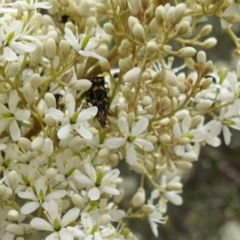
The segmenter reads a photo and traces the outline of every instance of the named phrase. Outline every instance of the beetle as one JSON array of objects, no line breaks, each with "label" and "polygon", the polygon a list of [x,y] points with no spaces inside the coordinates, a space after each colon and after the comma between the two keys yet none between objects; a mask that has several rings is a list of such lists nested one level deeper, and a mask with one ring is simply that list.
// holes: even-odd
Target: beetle
[{"label": "beetle", "polygon": [[99,109],[98,110],[96,117],[103,128],[106,126],[106,120],[107,116],[110,112],[109,111],[109,101],[108,90],[106,86],[105,79],[105,78],[101,76],[99,77],[95,77],[88,79],[92,82],[92,86],[91,87],[86,93],[87,96],[86,101]]}]

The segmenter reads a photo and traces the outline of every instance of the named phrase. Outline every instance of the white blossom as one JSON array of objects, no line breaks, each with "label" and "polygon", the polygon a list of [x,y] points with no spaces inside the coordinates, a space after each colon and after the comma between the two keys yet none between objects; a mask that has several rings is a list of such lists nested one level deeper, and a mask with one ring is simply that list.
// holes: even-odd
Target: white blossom
[{"label": "white blossom", "polygon": [[7,101],[8,107],[8,108],[1,103],[0,104],[0,113],[1,117],[0,122],[0,133],[2,133],[8,126],[10,132],[11,138],[15,141],[19,139],[21,135],[21,132],[17,121],[22,122],[26,120],[30,117],[30,111],[28,110],[23,110],[18,108],[17,106],[20,100],[20,99],[16,90],[12,90],[9,94],[8,103]]},{"label": "white blossom", "polygon": [[48,222],[44,219],[36,217],[32,219],[30,223],[32,227],[38,230],[48,231],[53,232],[46,238],[44,239],[49,240],[55,240],[57,239],[62,240],[64,239],[73,240],[73,236],[71,232],[72,231],[69,231],[67,227],[70,223],[75,221],[79,216],[80,210],[77,208],[73,208],[68,211],[62,218],[61,216],[61,212],[56,201],[50,199],[49,203],[45,204],[44,207],[47,212],[46,217],[47,215]]},{"label": "white blossom", "polygon": [[147,118],[141,118],[132,129],[130,133],[129,130],[129,125],[127,119],[124,117],[122,117],[118,119],[118,126],[120,131],[124,137],[122,138],[108,138],[105,140],[105,144],[108,148],[113,149],[115,149],[126,145],[126,149],[127,155],[126,157],[127,161],[130,165],[134,165],[137,161],[137,156],[135,148],[135,146],[138,147],[144,151],[151,151],[155,148],[151,142],[147,141],[141,137],[141,134],[147,129],[149,122]]},{"label": "white blossom", "polygon": [[81,55],[85,57],[91,57],[95,58],[99,60],[106,61],[106,59],[95,52],[94,51],[98,45],[98,39],[93,37],[91,38],[90,39],[88,35],[82,35],[80,40],[78,36],[77,35],[77,39],[69,28],[65,27],[64,32],[65,30],[65,38],[72,47]]},{"label": "white blossom", "polygon": [[87,187],[88,191],[88,197],[92,200],[97,200],[100,198],[100,194],[105,193],[109,194],[110,195],[117,195],[119,194],[119,190],[117,190],[115,185],[114,182],[118,177],[120,173],[119,169],[115,169],[111,170],[104,174],[101,170],[97,173],[93,166],[88,163],[86,163],[84,167],[87,174],[87,176],[79,172],[74,175],[76,179],[83,187]]},{"label": "white blossom", "polygon": [[52,108],[49,109],[49,113],[52,118],[59,122],[61,122],[62,126],[58,131],[57,135],[58,135],[59,139],[63,139],[67,138],[70,133],[71,130],[75,130],[77,132],[83,137],[87,139],[92,139],[92,134],[87,128],[87,121],[92,118],[97,114],[97,107],[90,107],[87,109],[83,110],[79,112],[79,110],[75,112],[75,100],[72,94],[67,94],[65,100],[67,111],[64,113],[58,109]]}]

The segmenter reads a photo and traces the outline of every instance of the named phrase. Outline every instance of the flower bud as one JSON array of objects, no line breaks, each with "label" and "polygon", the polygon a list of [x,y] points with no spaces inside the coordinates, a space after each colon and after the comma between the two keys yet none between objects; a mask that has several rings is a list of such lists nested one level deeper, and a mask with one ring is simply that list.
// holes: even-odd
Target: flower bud
[{"label": "flower bud", "polygon": [[140,11],[142,7],[142,1],[140,0],[128,0],[128,2],[129,8],[131,12],[133,15],[137,15]]},{"label": "flower bud", "polygon": [[88,1],[86,0],[81,0],[81,1],[78,8],[78,12],[80,17],[87,17],[89,15],[90,11],[90,5]]},{"label": "flower bud", "polygon": [[175,25],[181,21],[184,16],[186,8],[186,5],[183,3],[181,3],[177,5],[174,9],[173,14],[171,20],[171,24],[174,25]]},{"label": "flower bud", "polygon": [[104,31],[108,34],[110,35],[114,35],[116,31],[112,23],[105,23],[103,27]]},{"label": "flower bud", "polygon": [[53,94],[51,93],[46,93],[44,97],[44,100],[48,108],[56,108],[56,100]]},{"label": "flower bud", "polygon": [[177,34],[179,35],[183,35],[187,33],[190,27],[190,22],[188,21],[182,21],[176,26]]},{"label": "flower bud", "polygon": [[158,26],[157,22],[155,18],[153,18],[150,23],[148,27],[149,27],[149,32],[152,33],[156,33],[158,31],[159,25]]},{"label": "flower bud", "polygon": [[167,170],[173,173],[176,169],[176,167],[172,161],[170,160],[171,161],[167,161]]},{"label": "flower bud", "polygon": [[99,216],[98,219],[98,223],[101,225],[105,225],[111,222],[112,219],[110,215],[106,214],[103,214]]},{"label": "flower bud", "polygon": [[145,38],[145,34],[144,29],[142,25],[138,23],[136,23],[133,27],[132,31],[134,36],[139,40],[139,41],[144,42]]},{"label": "flower bud", "polygon": [[81,195],[77,194],[73,194],[71,197],[71,199],[75,206],[82,210],[83,209],[85,204],[84,205],[84,201]]},{"label": "flower bud", "polygon": [[145,174],[146,173],[146,169],[145,168],[141,163],[137,162],[133,165],[131,165],[131,169],[140,174]]},{"label": "flower bud", "polygon": [[158,24],[161,25],[165,20],[166,15],[166,11],[164,7],[161,5],[157,7],[155,11],[155,18]]},{"label": "flower bud", "polygon": [[57,170],[54,168],[48,168],[45,172],[45,176],[50,180],[55,178],[57,174]]},{"label": "flower bud", "polygon": [[139,188],[137,192],[138,193],[135,193],[131,201],[131,205],[136,208],[139,207],[140,207],[144,204],[145,200],[145,190],[143,188]]},{"label": "flower bud", "polygon": [[177,85],[177,89],[178,89],[180,93],[185,93],[186,89],[186,85],[182,82],[179,82],[178,80]]},{"label": "flower bud", "polygon": [[177,53],[177,55],[178,57],[187,58],[193,57],[196,53],[197,52],[196,49],[195,49],[192,47],[183,47],[185,48],[181,48]]},{"label": "flower bud", "polygon": [[213,68],[213,63],[210,59],[209,61],[207,61],[204,65],[207,70],[208,68],[208,71],[211,71]]},{"label": "flower bud", "polygon": [[165,72],[165,79],[166,83],[170,86],[175,87],[177,82],[177,78],[175,74],[172,70],[168,69],[166,69]]},{"label": "flower bud", "polygon": [[214,47],[217,43],[217,39],[213,37],[206,39],[203,43],[204,45],[203,46],[208,49]]},{"label": "flower bud", "polygon": [[[51,39],[55,42],[53,43],[58,42],[58,37],[59,39],[58,32],[52,27],[54,26],[49,26],[48,28],[48,32],[46,36],[47,41],[49,39]],[[55,45],[56,47],[56,44]]]},{"label": "flower bud", "polygon": [[192,163],[184,161],[178,160],[179,161],[175,161],[174,163],[177,168],[181,170],[188,170],[192,168]]},{"label": "flower bud", "polygon": [[69,43],[65,40],[61,40],[59,46],[59,51],[62,56],[65,57],[69,54],[70,48],[70,47]]},{"label": "flower bud", "polygon": [[196,106],[195,105],[196,110],[201,111],[207,110],[212,106],[213,102],[211,100],[203,99],[199,101]]},{"label": "flower bud", "polygon": [[136,23],[140,24],[139,20],[135,17],[131,16],[129,16],[128,21],[128,25],[130,30],[133,31],[133,28]]},{"label": "flower bud", "polygon": [[28,139],[24,137],[20,137],[18,141],[18,145],[19,147],[24,149],[27,150],[32,150],[31,145],[31,141]]},{"label": "flower bud", "polygon": [[150,135],[150,134],[146,136],[145,139],[153,144],[157,143],[158,139],[156,136],[152,135]]},{"label": "flower bud", "polygon": [[105,14],[107,10],[107,9],[105,5],[101,3],[97,3],[96,6],[96,11],[102,14]]},{"label": "flower bud", "polygon": [[41,76],[37,73],[35,73],[31,75],[30,80],[30,85],[34,90],[38,89],[39,85],[40,87],[41,81]]},{"label": "flower bud", "polygon": [[96,27],[94,26],[97,26],[97,21],[95,17],[90,15],[86,20],[85,22],[85,26],[88,26],[89,31],[90,30]]},{"label": "flower bud", "polygon": [[7,232],[14,235],[22,235],[24,234],[24,230],[23,227],[19,226],[21,225],[10,223],[12,224],[8,224],[6,228],[6,232]]},{"label": "flower bud", "polygon": [[205,78],[201,81],[201,85],[202,89],[208,89],[206,88],[210,87],[210,85],[211,85],[213,81],[211,77],[207,77],[209,78]]},{"label": "flower bud", "polygon": [[135,67],[133,68],[127,72],[124,76],[124,82],[131,83],[135,82],[136,81],[140,78],[141,69],[139,67]]},{"label": "flower bud", "polygon": [[46,54],[49,60],[53,60],[56,55],[56,45],[55,41],[51,38],[48,38],[45,44],[45,48]]},{"label": "flower bud", "polygon": [[164,133],[166,134],[162,134],[160,137],[160,141],[165,144],[169,144],[171,142],[171,138],[168,134]]},{"label": "flower bud", "polygon": [[113,168],[113,166],[117,166],[119,162],[119,156],[116,154],[110,154],[108,158],[109,165],[110,164]]},{"label": "flower bud", "polygon": [[143,100],[142,101],[143,107],[147,107],[151,105],[152,105],[152,99],[148,96],[144,96]]},{"label": "flower bud", "polygon": [[152,205],[148,204],[144,204],[141,208],[142,211],[146,214],[150,214],[154,212],[155,211],[155,207]]},{"label": "flower bud", "polygon": [[148,53],[153,54],[157,52],[159,48],[157,43],[152,41],[151,41],[147,43],[147,49]]},{"label": "flower bud", "polygon": [[28,104],[33,104],[35,101],[35,93],[33,88],[32,88],[30,84],[25,84],[23,87],[23,94]]},{"label": "flower bud", "polygon": [[98,153],[98,157],[102,159],[107,159],[108,158],[110,153],[108,148],[102,148]]},{"label": "flower bud", "polygon": [[212,25],[208,24],[209,25],[206,25],[202,28],[200,33],[201,37],[204,37],[210,34],[212,30]]},{"label": "flower bud", "polygon": [[37,137],[32,141],[31,146],[33,150],[37,151],[41,151],[45,142],[44,138],[39,136]]},{"label": "flower bud", "polygon": [[79,79],[81,80],[76,80],[72,86],[71,86],[74,90],[81,91],[86,91],[90,89],[92,85],[92,82],[86,79]]},{"label": "flower bud", "polygon": [[7,176],[10,188],[13,190],[17,190],[16,189],[18,186],[18,175],[16,171],[13,170],[9,172]]},{"label": "flower bud", "polygon": [[43,44],[40,41],[36,41],[35,44],[36,47],[34,51],[30,53],[30,58],[33,63],[37,65],[39,65],[42,61],[42,59],[44,48]]},{"label": "flower bud", "polygon": [[204,64],[206,61],[206,55],[204,51],[199,51],[197,54],[197,62],[201,64]]},{"label": "flower bud", "polygon": [[50,157],[53,153],[53,151],[54,149],[52,140],[50,138],[46,138],[43,146],[42,151],[47,157]]},{"label": "flower bud", "polygon": [[20,70],[20,66],[19,62],[12,62],[11,64],[10,62],[6,69],[6,73],[8,77],[14,77],[18,74]]},{"label": "flower bud", "polygon": [[14,222],[18,221],[19,216],[19,212],[15,210],[11,209],[13,210],[9,210],[7,214],[7,218],[10,222]]},{"label": "flower bud", "polygon": [[171,103],[170,99],[166,96],[164,97],[160,100],[160,107],[161,109],[159,110],[164,111],[166,110],[170,107]]}]

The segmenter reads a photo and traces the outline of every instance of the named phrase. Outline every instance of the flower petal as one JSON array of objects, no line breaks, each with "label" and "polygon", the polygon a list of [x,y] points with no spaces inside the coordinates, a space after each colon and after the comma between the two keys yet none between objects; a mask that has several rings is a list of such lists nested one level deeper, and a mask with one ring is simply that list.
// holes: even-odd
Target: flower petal
[{"label": "flower petal", "polygon": [[118,125],[119,129],[124,136],[127,137],[129,136],[129,125],[126,118],[124,117],[122,117],[118,119]]},{"label": "flower petal", "polygon": [[16,120],[20,121],[24,121],[28,119],[29,118],[31,114],[30,111],[26,110],[17,109],[14,115],[16,119]]},{"label": "flower petal", "polygon": [[70,93],[66,95],[65,100],[66,106],[68,111],[68,115],[71,116],[74,114],[75,110],[75,100],[72,94],[71,95]]},{"label": "flower petal", "polygon": [[62,139],[66,139],[69,135],[71,129],[71,125],[70,124],[66,124],[66,125],[60,128],[57,133],[58,138],[62,140]]},{"label": "flower petal", "polygon": [[9,126],[10,133],[11,137],[14,141],[16,141],[20,138],[21,134],[19,127],[16,120],[14,120],[16,119],[12,120]]},{"label": "flower petal", "polygon": [[145,151],[152,151],[154,149],[154,145],[150,142],[143,139],[137,138],[133,143],[135,144],[140,148]]},{"label": "flower petal", "polygon": [[54,229],[52,225],[48,222],[45,220],[41,218],[35,217],[37,218],[33,218],[30,222],[30,225],[34,228],[38,230],[53,231],[54,231]]},{"label": "flower petal", "polygon": [[29,202],[22,206],[21,209],[22,210],[20,210],[22,214],[29,214],[33,212],[38,208],[40,207],[40,206],[39,202]]},{"label": "flower petal", "polygon": [[88,197],[93,201],[98,200],[100,197],[100,192],[98,188],[96,187],[92,188],[88,191]]},{"label": "flower petal", "polygon": [[104,143],[107,147],[111,149],[115,149],[120,147],[122,146],[127,142],[125,138],[108,138],[110,139],[106,139]]},{"label": "flower petal", "polygon": [[98,111],[98,108],[94,106],[95,107],[92,107],[82,110],[79,114],[77,121],[79,123],[84,122],[94,117],[94,115],[95,117]]},{"label": "flower petal", "polygon": [[134,165],[137,161],[137,157],[136,152],[134,146],[134,144],[128,144],[127,153],[127,158],[126,156],[127,160],[127,163],[131,165]]},{"label": "flower petal", "polygon": [[66,226],[77,219],[78,218],[80,213],[80,209],[75,207],[75,208],[70,209],[62,218],[61,221],[61,227],[65,227]]},{"label": "flower petal", "polygon": [[149,120],[146,118],[142,118],[134,125],[136,126],[133,126],[131,133],[131,135],[137,136],[144,132],[147,128],[149,124]]}]

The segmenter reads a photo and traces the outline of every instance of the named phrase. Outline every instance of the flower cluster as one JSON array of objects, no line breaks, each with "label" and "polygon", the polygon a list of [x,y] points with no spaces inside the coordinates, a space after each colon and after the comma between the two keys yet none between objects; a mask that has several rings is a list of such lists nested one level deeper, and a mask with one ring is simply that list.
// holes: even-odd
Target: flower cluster
[{"label": "flower cluster", "polygon": [[[0,170],[1,174],[0,187],[0,240],[23,239],[27,234],[36,239],[62,239],[74,240],[107,239],[124,240],[137,239],[133,231],[128,228],[124,219],[128,218],[148,220],[153,233],[157,238],[159,224],[165,224],[168,218],[167,213],[169,204],[180,205],[184,202],[181,195],[183,185],[178,170],[188,171],[198,159],[201,146],[207,144],[213,147],[219,147],[221,143],[220,134],[223,134],[225,144],[229,145],[231,141],[231,129],[240,130],[240,62],[237,62],[236,71],[220,71],[213,67],[213,62],[207,59],[204,49],[213,48],[217,42],[216,38],[209,36],[212,29],[211,24],[204,24],[196,35],[193,31],[202,16],[215,14],[236,44],[235,55],[239,55],[239,42],[230,26],[240,21],[240,1],[221,1],[217,4],[213,1],[187,0],[173,6],[165,0],[156,1],[142,0],[72,0],[50,1],[23,0],[21,1],[1,1],[0,10],[0,47],[2,54],[0,60]],[[132,189],[130,200],[124,194],[129,185],[121,171],[127,168],[141,176],[138,189]],[[102,94],[107,88],[100,84],[96,90],[89,79],[97,76],[104,76],[110,92]],[[94,101],[102,103],[89,105],[87,91],[94,93]],[[173,68],[174,56],[181,60],[181,65]],[[126,209],[121,209],[123,200],[129,203]],[[152,188],[146,192],[145,181]],[[197,52],[195,45],[203,50]],[[99,123],[100,114],[105,114]]]}]

